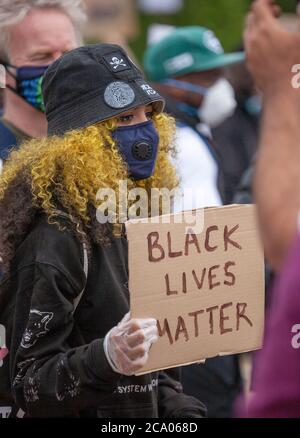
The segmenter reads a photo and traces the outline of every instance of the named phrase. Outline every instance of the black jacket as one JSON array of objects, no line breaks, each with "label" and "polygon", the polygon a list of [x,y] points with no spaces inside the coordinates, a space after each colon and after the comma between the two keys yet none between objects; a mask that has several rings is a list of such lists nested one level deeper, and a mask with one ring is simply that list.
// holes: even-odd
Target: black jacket
[{"label": "black jacket", "polygon": [[196,400],[183,394],[180,383],[164,372],[128,377],[113,372],[106,359],[103,348],[103,339],[108,331],[120,321],[129,309],[128,299],[127,240],[123,237],[115,239],[109,247],[93,246],[86,287],[79,305],[73,315],[73,301],[81,292],[85,284],[82,247],[71,231],[60,231],[56,225],[50,225],[45,216],[41,215],[16,252],[12,267],[11,288],[17,296],[10,350],[11,382],[16,403],[30,416],[43,417],[87,416],[111,418],[116,417],[177,417],[200,416],[204,413],[202,404]]},{"label": "black jacket", "polygon": [[251,163],[257,150],[258,137],[259,133],[259,118],[251,115],[247,112],[242,101],[240,101],[235,112],[231,117],[227,119],[219,126],[213,130],[213,134],[216,144],[218,155],[221,161],[224,178],[224,186],[225,204],[229,204],[233,203],[233,196],[244,173]]}]

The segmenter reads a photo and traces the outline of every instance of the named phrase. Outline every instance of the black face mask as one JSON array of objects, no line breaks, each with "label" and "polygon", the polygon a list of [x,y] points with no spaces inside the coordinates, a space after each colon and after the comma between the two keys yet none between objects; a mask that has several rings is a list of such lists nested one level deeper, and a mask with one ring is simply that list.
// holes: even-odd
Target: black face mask
[{"label": "black face mask", "polygon": [[[42,95],[41,86],[43,78],[48,66],[30,66],[16,67],[10,64],[6,64],[7,73],[15,78],[16,82],[16,89],[11,88],[13,87],[6,86],[22,98],[29,104],[41,112],[45,112]],[[7,67],[11,67],[16,68],[16,75],[13,75],[7,68]]]}]

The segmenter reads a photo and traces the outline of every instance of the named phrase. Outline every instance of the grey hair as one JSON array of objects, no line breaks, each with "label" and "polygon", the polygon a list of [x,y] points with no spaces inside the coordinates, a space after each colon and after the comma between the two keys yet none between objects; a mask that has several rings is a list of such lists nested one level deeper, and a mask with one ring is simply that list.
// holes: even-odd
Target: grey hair
[{"label": "grey hair", "polygon": [[65,13],[73,23],[78,41],[79,44],[82,44],[82,39],[81,30],[82,26],[86,20],[86,15],[84,5],[82,0],[1,0],[0,7],[0,59],[7,62],[8,60],[9,36],[9,28],[14,25],[22,21],[32,9],[57,9]]}]

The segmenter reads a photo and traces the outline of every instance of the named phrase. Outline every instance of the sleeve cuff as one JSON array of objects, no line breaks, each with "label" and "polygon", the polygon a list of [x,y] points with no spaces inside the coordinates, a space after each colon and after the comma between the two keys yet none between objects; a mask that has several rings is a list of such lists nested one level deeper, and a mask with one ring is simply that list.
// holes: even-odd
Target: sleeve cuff
[{"label": "sleeve cuff", "polygon": [[90,344],[88,359],[88,363],[89,367],[93,373],[101,380],[108,383],[112,383],[116,382],[120,379],[121,375],[113,370],[110,365],[106,357],[104,350],[104,339],[97,339]]}]

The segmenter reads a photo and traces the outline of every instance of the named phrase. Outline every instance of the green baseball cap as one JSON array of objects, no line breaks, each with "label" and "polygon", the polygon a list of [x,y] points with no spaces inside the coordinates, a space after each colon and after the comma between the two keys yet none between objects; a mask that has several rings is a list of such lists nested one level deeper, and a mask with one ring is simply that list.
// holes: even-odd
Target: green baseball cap
[{"label": "green baseball cap", "polygon": [[149,79],[153,81],[158,81],[174,77],[193,72],[199,72],[217,68],[221,68],[235,63],[242,62],[245,58],[244,52],[229,53],[225,54],[221,43],[212,31],[206,28],[198,26],[190,26],[176,29],[157,43],[153,43],[147,48],[144,58],[144,69]]}]

